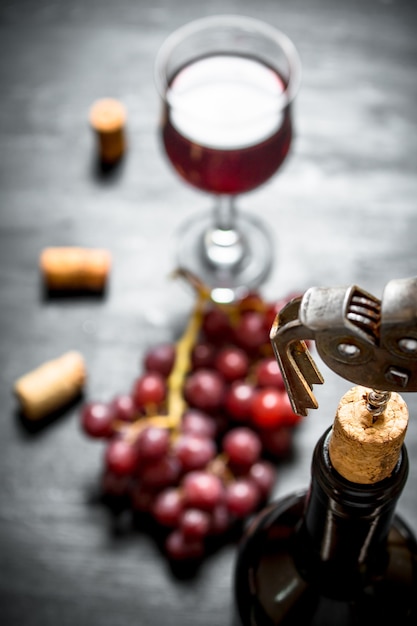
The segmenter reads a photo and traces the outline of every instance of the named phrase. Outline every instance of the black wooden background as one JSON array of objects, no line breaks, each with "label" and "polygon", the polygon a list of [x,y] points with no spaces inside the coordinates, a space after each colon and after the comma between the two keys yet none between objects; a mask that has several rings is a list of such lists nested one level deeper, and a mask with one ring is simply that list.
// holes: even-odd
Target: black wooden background
[{"label": "black wooden background", "polygon": [[[236,546],[231,542],[205,560],[194,576],[185,579],[174,574],[146,530],[133,529],[128,515],[115,521],[97,500],[96,487],[102,463],[102,446],[87,439],[79,430],[79,403],[34,433],[19,418],[12,387],[16,378],[45,361],[73,348],[82,351],[89,371],[86,398],[106,400],[129,387],[140,370],[144,351],[153,344],[173,339],[185,323],[192,304],[191,293],[167,277],[174,266],[173,234],[183,219],[209,206],[211,199],[182,184],[165,161],[157,140],[159,104],[153,81],[153,62],[159,45],[172,30],[191,19],[214,13],[237,13],[262,18],[286,32],[295,42],[303,62],[303,78],[295,109],[297,136],[291,156],[279,174],[262,188],[240,199],[240,208],[256,212],[268,221],[276,239],[276,265],[263,293],[270,299],[314,285],[356,284],[379,297],[388,279],[417,275],[417,5],[414,0],[240,0],[153,0],[2,0],[0,8],[0,401],[0,623],[4,626],[151,626],[229,626],[232,622],[231,584]],[[109,248],[114,262],[108,293],[102,298],[47,298],[43,291],[37,264],[40,251],[48,245],[83,245]],[[327,383],[317,390],[320,410],[310,413],[297,434],[294,458],[280,469],[275,497],[307,485],[313,444],[332,420],[338,400],[350,385],[322,367]],[[127,107],[129,148],[123,166],[104,178],[97,169],[95,140],[87,122],[90,103],[103,96],[119,97]],[[411,465],[409,479],[398,509],[417,532],[417,399],[409,394],[410,424],[407,439]]]}]

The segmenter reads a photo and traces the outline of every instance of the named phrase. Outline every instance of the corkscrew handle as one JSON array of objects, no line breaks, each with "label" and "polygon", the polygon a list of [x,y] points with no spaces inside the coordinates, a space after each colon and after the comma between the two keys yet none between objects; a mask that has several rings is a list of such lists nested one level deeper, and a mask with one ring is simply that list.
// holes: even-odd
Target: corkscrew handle
[{"label": "corkscrew handle", "polygon": [[312,390],[313,384],[323,383],[323,379],[307,347],[306,340],[314,340],[318,353],[327,366],[342,377],[356,384],[387,392],[397,391],[408,392],[417,391],[417,277],[389,281],[385,287],[381,301],[357,286],[327,288],[323,287],[312,287],[301,297],[294,299],[279,312],[272,327],[270,336],[275,355],[280,366],[293,409],[297,414],[306,415],[309,408],[317,408],[318,404]]}]

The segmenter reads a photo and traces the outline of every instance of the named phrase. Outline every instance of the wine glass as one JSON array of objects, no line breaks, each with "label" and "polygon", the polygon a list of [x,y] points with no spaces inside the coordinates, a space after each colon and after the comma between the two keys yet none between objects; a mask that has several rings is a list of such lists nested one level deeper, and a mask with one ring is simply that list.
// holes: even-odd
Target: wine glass
[{"label": "wine glass", "polygon": [[177,245],[179,266],[192,272],[210,288],[213,300],[224,303],[233,301],[259,286],[269,276],[273,259],[273,246],[268,227],[257,217],[236,208],[235,196],[254,190],[271,178],[281,165],[289,152],[293,134],[291,108],[300,81],[300,61],[295,47],[286,35],[259,20],[243,16],[219,15],[199,19],[182,26],[167,38],[157,53],[155,64],[155,81],[164,106],[160,128],[163,146],[169,160],[181,178],[194,187],[215,196],[216,202],[211,210],[199,212],[180,227]]}]

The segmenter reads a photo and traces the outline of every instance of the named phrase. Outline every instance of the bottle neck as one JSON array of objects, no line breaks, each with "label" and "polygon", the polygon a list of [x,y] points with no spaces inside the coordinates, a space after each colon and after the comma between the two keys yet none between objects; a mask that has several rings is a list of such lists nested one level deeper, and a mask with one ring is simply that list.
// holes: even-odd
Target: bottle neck
[{"label": "bottle neck", "polygon": [[331,435],[330,428],[317,443],[312,460],[312,477],[302,527],[302,531],[310,546],[310,555],[317,567],[324,568],[330,577],[333,571],[344,571],[347,577],[354,576],[374,566],[384,551],[380,549],[386,541],[395,510],[396,504],[406,482],[408,473],[408,460],[405,447],[402,448],[399,460],[391,476],[377,483],[367,485],[353,483],[343,478],[332,466],[329,455],[329,442]]}]

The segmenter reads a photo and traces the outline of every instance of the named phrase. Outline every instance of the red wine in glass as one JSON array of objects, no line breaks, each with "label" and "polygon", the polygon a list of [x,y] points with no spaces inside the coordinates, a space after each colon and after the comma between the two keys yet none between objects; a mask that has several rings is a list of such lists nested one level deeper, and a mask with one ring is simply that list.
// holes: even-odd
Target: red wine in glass
[{"label": "red wine in glass", "polygon": [[255,190],[273,176],[288,154],[292,140],[291,105],[298,89],[300,70],[298,55],[291,41],[280,31],[258,20],[242,16],[219,15],[200,19],[185,25],[170,35],[161,46],[155,64],[155,76],[163,107],[161,130],[163,147],[169,160],[182,179],[194,187],[215,197],[215,207],[208,213],[200,213],[182,225],[178,239],[178,264],[196,274],[211,290],[212,298],[220,302],[229,302],[256,288],[266,279],[272,267],[274,245],[268,228],[258,217],[236,209],[234,202],[236,195]]},{"label": "red wine in glass", "polygon": [[292,133],[290,105],[281,110],[277,109],[276,100],[285,92],[286,84],[277,71],[255,58],[227,54],[210,56],[198,59],[181,69],[173,78],[170,84],[172,100],[177,106],[166,108],[162,133],[166,153],[177,172],[190,184],[202,190],[217,194],[237,194],[255,189],[268,180],[282,164],[290,148]]}]

